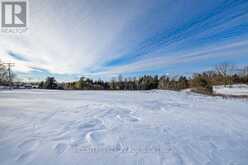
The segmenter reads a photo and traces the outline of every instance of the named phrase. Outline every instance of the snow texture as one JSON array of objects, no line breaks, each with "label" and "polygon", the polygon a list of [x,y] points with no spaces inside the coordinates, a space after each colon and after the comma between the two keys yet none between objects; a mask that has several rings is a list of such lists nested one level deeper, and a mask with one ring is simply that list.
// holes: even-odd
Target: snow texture
[{"label": "snow texture", "polygon": [[214,92],[217,94],[229,95],[238,96],[248,96],[248,85],[244,84],[235,84],[237,85],[219,86],[215,86],[214,88]]},{"label": "snow texture", "polygon": [[0,165],[7,165],[121,165],[248,165],[248,102],[244,100],[205,96],[188,92],[158,91],[160,90],[148,91],[58,91],[35,90],[16,90],[12,91],[0,91]]}]

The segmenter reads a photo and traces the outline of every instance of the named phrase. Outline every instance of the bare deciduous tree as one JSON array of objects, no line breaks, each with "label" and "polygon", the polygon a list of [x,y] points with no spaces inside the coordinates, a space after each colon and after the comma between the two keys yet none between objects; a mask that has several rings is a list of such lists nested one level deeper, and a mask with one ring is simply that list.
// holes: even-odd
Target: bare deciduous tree
[{"label": "bare deciduous tree", "polygon": [[218,74],[223,76],[223,77],[233,74],[235,68],[234,65],[227,63],[223,63],[221,64],[217,64],[215,68],[217,73]]},{"label": "bare deciduous tree", "polygon": [[248,76],[248,66],[245,66],[242,71],[242,73],[244,76]]},{"label": "bare deciduous tree", "polygon": [[224,85],[228,85],[228,84],[230,85],[232,83],[230,78],[232,74],[233,74],[235,69],[234,65],[227,63],[223,63],[221,64],[217,64],[215,68],[216,71],[218,75],[222,76],[224,81]]}]

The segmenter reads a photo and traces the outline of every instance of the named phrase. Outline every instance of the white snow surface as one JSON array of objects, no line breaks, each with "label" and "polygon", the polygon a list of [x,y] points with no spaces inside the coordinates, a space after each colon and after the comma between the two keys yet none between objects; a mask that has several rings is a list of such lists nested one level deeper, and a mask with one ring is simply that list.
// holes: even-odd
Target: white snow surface
[{"label": "white snow surface", "polygon": [[0,91],[0,165],[7,165],[129,165],[248,165],[248,100],[230,99],[224,99],[220,97],[205,96],[188,92],[156,91],[59,91],[34,90],[15,90],[11,91]]},{"label": "white snow surface", "polygon": [[0,84],[0,90],[5,90],[10,88],[7,86],[1,86]]},{"label": "white snow surface", "polygon": [[225,85],[218,86],[214,86],[214,92],[217,94],[229,95],[238,96],[248,96],[248,85],[244,84],[234,84],[236,85],[232,85],[224,86]]}]

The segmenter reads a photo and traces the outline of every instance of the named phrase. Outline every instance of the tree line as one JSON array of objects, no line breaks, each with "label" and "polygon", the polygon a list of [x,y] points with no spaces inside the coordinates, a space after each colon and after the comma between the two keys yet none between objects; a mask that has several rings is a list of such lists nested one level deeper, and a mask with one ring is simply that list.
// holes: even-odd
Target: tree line
[{"label": "tree line", "polygon": [[150,90],[154,89],[175,90],[180,90],[190,88],[198,92],[209,93],[213,93],[213,85],[228,85],[240,83],[244,83],[248,84],[248,66],[242,68],[237,70],[233,65],[224,63],[224,64],[217,64],[214,70],[200,73],[194,73],[191,77],[181,76],[173,76],[175,77],[152,75],[146,75],[136,78],[123,78],[120,74],[117,79],[113,78],[111,81],[95,80],[89,79],[91,78],[82,77],[77,81],[70,82],[64,83],[58,83],[54,77],[48,77],[45,81],[40,83],[39,87],[43,89],[54,89],[77,90]]},{"label": "tree line", "polygon": [[9,81],[9,77],[7,67],[4,65],[0,63],[0,85],[8,85]]}]

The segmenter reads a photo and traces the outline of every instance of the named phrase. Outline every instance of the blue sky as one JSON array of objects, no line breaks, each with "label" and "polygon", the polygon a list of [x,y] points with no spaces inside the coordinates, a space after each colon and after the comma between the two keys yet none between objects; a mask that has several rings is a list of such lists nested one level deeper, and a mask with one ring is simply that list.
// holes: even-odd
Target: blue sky
[{"label": "blue sky", "polygon": [[48,76],[55,76],[62,81],[74,80],[82,76],[88,76],[96,79],[100,78],[104,79],[108,79],[119,74],[126,76],[138,76],[144,74],[167,74],[171,75],[182,74],[190,75],[192,73],[212,69],[215,64],[225,62],[232,63],[238,66],[248,64],[248,0],[154,0],[150,1],[138,0],[76,0],[72,1],[64,0],[36,0],[30,2],[30,27],[28,33],[24,35],[13,36],[8,36],[4,35],[0,36],[0,59],[7,61],[12,61],[16,63],[15,70],[19,75],[20,78],[31,78],[40,80]]}]

